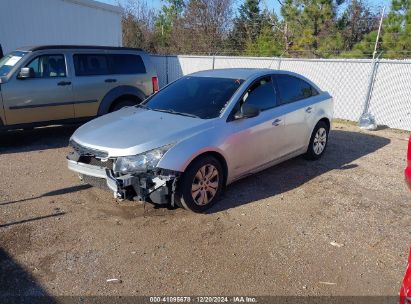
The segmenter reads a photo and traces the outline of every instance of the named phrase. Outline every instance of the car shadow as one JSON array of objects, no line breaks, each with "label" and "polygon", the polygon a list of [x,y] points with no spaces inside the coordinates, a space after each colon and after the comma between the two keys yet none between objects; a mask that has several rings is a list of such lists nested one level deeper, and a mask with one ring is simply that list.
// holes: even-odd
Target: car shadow
[{"label": "car shadow", "polygon": [[33,276],[16,261],[2,248],[0,248],[0,303],[16,303],[31,304],[44,303],[46,304],[57,303],[41,286]]},{"label": "car shadow", "polygon": [[330,135],[330,139],[327,150],[322,158],[316,161],[308,161],[301,157],[297,157],[253,175],[238,181],[227,187],[227,189],[219,203],[212,207],[207,213],[213,213],[233,208],[283,193],[296,188],[306,183],[316,177],[333,170],[349,170],[359,166],[353,162],[362,157],[374,152],[390,143],[389,139],[374,135],[363,133],[338,130],[333,130]]},{"label": "car shadow", "polygon": [[68,145],[69,138],[80,125],[68,125],[66,126],[53,126],[33,129],[31,130],[13,130],[0,132],[0,154],[8,154],[44,150],[65,147]]},{"label": "car shadow", "polygon": [[8,205],[12,204],[25,202],[29,201],[33,201],[44,197],[50,197],[55,196],[72,193],[88,189],[93,187],[87,184],[80,184],[82,185],[78,185],[70,187],[60,189],[48,192],[41,195],[22,199],[18,200],[10,201],[0,202],[0,206],[4,205]]}]

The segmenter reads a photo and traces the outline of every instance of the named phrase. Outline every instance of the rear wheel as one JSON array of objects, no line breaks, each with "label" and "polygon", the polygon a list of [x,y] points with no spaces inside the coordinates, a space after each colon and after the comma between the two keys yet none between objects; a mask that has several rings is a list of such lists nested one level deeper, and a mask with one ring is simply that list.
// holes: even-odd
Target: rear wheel
[{"label": "rear wheel", "polygon": [[181,177],[177,190],[177,204],[181,207],[194,212],[202,212],[208,209],[215,204],[223,188],[224,179],[224,175],[222,167],[218,160],[211,156],[203,156],[203,157],[196,159],[188,168]]},{"label": "rear wheel", "polygon": [[109,112],[113,112],[121,109],[125,107],[137,105],[140,102],[138,102],[134,100],[128,99],[123,99],[125,100],[121,100],[113,104]]},{"label": "rear wheel", "polygon": [[320,120],[315,127],[311,136],[309,145],[306,154],[304,155],[306,159],[312,160],[316,160],[320,158],[324,153],[326,149],[328,141],[329,128],[327,124],[325,122],[321,121]]}]

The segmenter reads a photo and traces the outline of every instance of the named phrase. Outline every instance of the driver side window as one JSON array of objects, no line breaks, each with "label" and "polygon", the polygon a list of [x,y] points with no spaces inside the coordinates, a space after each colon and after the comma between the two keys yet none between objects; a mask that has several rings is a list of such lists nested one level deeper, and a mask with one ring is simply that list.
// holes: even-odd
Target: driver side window
[{"label": "driver side window", "polygon": [[273,108],[277,105],[276,95],[272,79],[270,76],[259,79],[249,87],[242,100],[242,104],[245,103],[253,105],[262,111],[267,110]]},{"label": "driver side window", "polygon": [[66,67],[64,57],[63,55],[41,55],[32,60],[26,67],[34,69],[35,78],[45,78],[62,77],[66,77]]}]

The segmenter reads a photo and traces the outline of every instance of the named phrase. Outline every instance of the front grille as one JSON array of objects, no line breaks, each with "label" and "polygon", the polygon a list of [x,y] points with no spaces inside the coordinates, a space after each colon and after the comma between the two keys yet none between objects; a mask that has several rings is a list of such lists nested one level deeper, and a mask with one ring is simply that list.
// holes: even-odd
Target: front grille
[{"label": "front grille", "polygon": [[81,156],[91,156],[99,158],[106,158],[108,157],[108,153],[105,151],[103,151],[86,147],[83,146],[79,144],[73,140],[70,140],[70,146]]},{"label": "front grille", "polygon": [[114,166],[114,160],[112,159],[108,159],[107,161],[103,161],[93,156],[80,156],[78,162],[95,166],[102,167],[112,170]]}]

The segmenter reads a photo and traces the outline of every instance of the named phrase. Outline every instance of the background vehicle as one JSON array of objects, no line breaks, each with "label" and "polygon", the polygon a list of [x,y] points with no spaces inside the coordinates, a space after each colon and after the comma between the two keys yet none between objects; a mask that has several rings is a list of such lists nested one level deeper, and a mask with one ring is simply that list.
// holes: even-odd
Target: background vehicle
[{"label": "background vehicle", "polygon": [[411,137],[410,135],[408,146],[407,163],[407,167],[405,170],[405,177],[406,185],[407,183],[409,189],[411,190]]},{"label": "background vehicle", "polygon": [[411,247],[408,259],[408,263],[406,268],[406,272],[400,289],[400,304],[407,304],[411,303]]},{"label": "background vehicle", "polygon": [[0,101],[2,105],[0,113],[0,125],[7,129],[43,125],[68,123],[85,120],[117,110],[123,107],[138,104],[158,89],[157,75],[148,55],[143,50],[127,48],[87,46],[40,46],[19,49],[7,55],[0,60]]},{"label": "background vehicle", "polygon": [[333,102],[331,96],[303,77],[294,73],[264,69],[227,69],[198,72],[177,80],[148,99],[138,107],[124,109],[94,120],[79,128],[70,139],[75,152],[68,156],[68,168],[84,176],[84,180],[89,183],[105,184],[120,198],[132,197],[161,204],[172,202],[192,211],[202,212],[214,204],[226,184],[301,154],[310,159],[320,159],[326,148],[333,112]]}]

